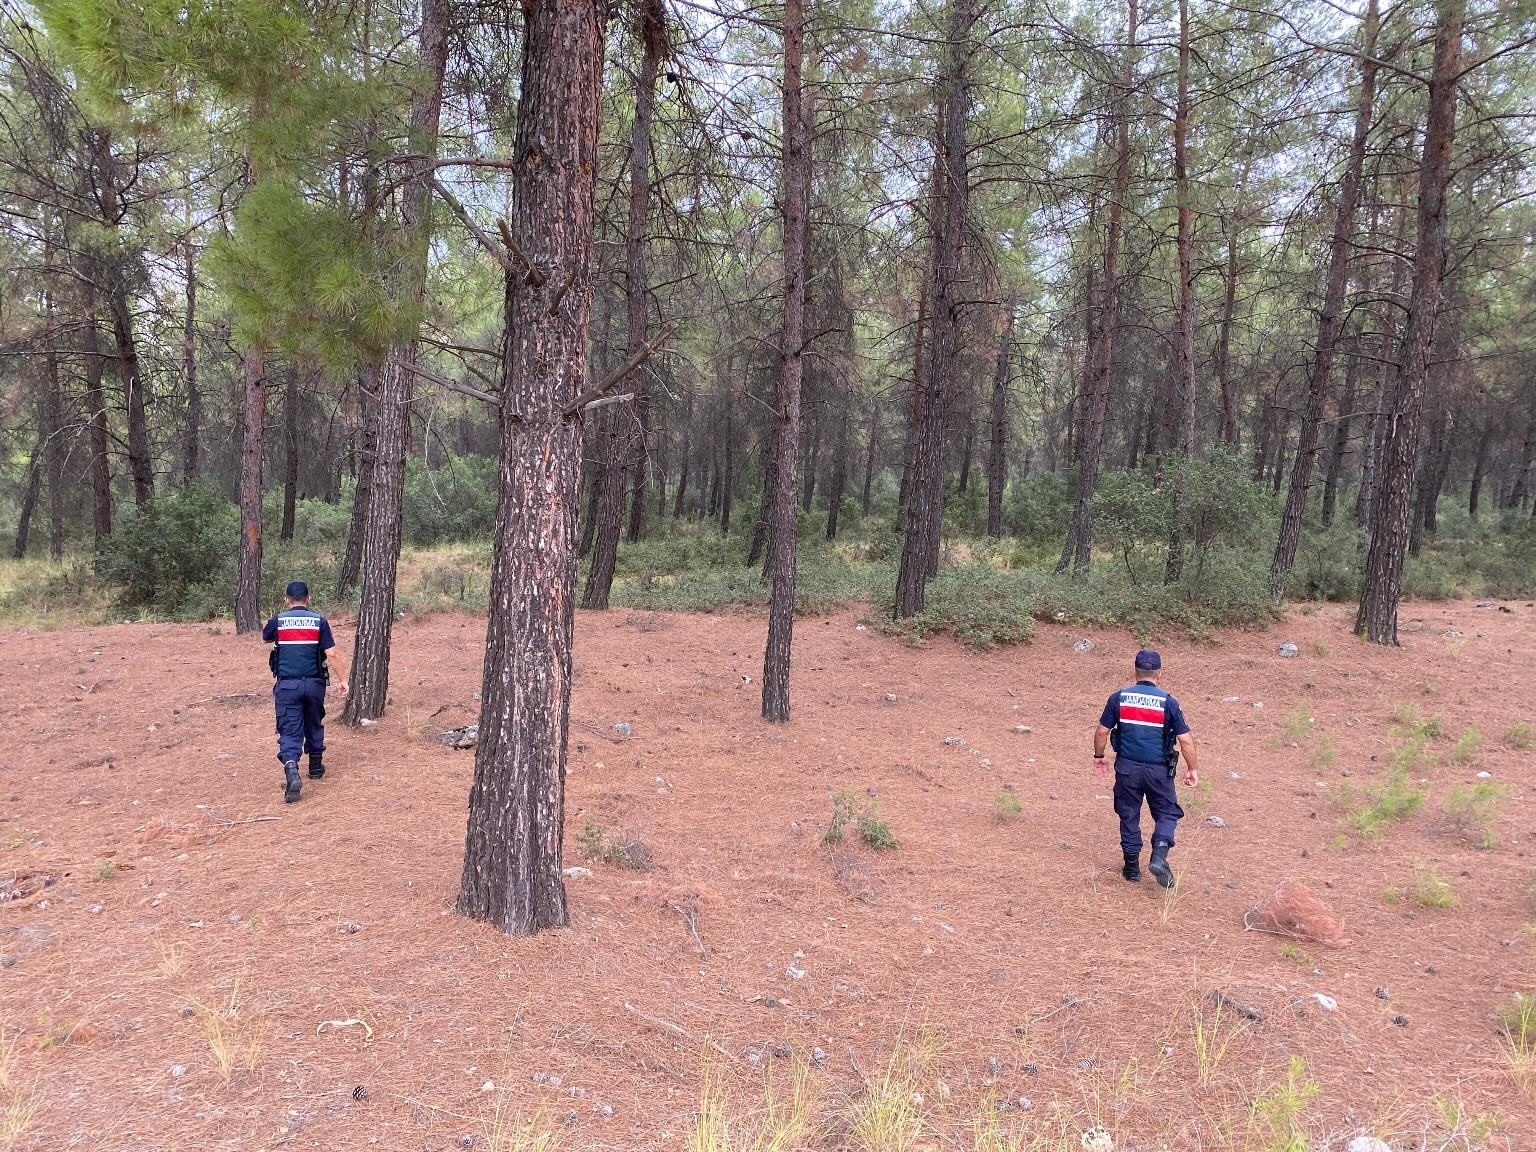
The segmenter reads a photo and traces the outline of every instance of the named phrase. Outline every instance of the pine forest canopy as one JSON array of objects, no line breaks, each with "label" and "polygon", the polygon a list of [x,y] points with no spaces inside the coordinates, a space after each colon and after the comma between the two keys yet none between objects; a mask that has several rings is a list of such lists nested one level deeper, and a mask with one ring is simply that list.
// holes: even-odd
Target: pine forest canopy
[{"label": "pine forest canopy", "polygon": [[[247,631],[270,599],[272,556],[319,523],[303,563],[328,565],[339,593],[358,596],[354,722],[384,710],[401,538],[494,538],[488,601],[495,620],[538,636],[534,697],[512,682],[498,688],[506,729],[480,749],[471,824],[495,808],[522,856],[557,863],[563,753],[571,606],[607,607],[626,551],[686,538],[719,565],[762,567],[772,611],[763,715],[786,720],[796,575],[827,541],[874,572],[869,592],[900,620],[934,614],[933,589],[962,553],[1069,589],[1136,585],[1213,615],[1296,596],[1360,597],[1359,633],[1395,643],[1397,608],[1453,516],[1477,563],[1530,571],[1536,431],[1535,210],[1536,9],[1485,0],[1234,5],[1197,0],[1059,6],[1002,0],[890,5],[804,0],[766,7],[637,0],[619,6],[383,0],[361,6],[286,0],[0,0],[0,512],[21,557],[46,534],[54,558],[94,551],[120,586],[212,587]],[[146,580],[123,534],[154,519],[224,532],[206,571]],[[522,932],[562,919],[559,885],[477,886],[467,857],[462,908]],[[537,763],[516,751],[539,733],[560,755]]]}]

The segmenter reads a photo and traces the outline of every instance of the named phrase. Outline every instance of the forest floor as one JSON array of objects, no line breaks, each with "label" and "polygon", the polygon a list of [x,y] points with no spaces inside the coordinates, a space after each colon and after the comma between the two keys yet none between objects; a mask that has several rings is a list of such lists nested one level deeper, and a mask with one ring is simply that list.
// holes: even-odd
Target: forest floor
[{"label": "forest floor", "polygon": [[[1498,1014],[1536,986],[1535,822],[1525,692],[1536,662],[1536,606],[1404,605],[1402,649],[1374,649],[1350,637],[1351,611],[1336,604],[1293,614],[1269,630],[1158,644],[1201,746],[1206,787],[1187,798],[1172,893],[1123,881],[1107,783],[1090,773],[1088,735],[1106,696],[1127,679],[1135,638],[1042,624],[1031,644],[977,655],[944,638],[910,649],[852,609],[796,624],[793,723],[777,728],[758,719],[763,616],[584,613],[578,617],[566,846],[571,925],[521,941],[454,914],[473,755],[432,742],[438,732],[476,719],[484,620],[442,613],[397,625],[390,714],[368,729],[330,728],[327,777],[283,805],[263,645],[216,627],[147,624],[0,634],[0,1025],[0,1145],[38,1149],[529,1148],[551,1132],[572,1148],[692,1148],[703,1083],[735,1123],[736,1148],[800,1082],[816,1148],[852,1146],[882,1126],[880,1147],[1072,1147],[1097,1123],[1121,1150],[1308,1148],[1338,1148],[1367,1132],[1398,1148],[1483,1147],[1536,1148],[1536,1103],[1512,1083]],[[1344,917],[1349,942],[1335,948],[1246,930],[1243,917],[1288,878],[1305,883]],[[837,792],[874,802],[900,847],[822,843]],[[1389,808],[1422,779],[1430,791],[1420,810],[1364,840],[1345,817]],[[1493,783],[1487,849],[1476,808],[1453,819],[1454,788]],[[599,829],[647,869],[584,858]],[[1409,765],[1395,792],[1386,785],[1392,763]]]}]

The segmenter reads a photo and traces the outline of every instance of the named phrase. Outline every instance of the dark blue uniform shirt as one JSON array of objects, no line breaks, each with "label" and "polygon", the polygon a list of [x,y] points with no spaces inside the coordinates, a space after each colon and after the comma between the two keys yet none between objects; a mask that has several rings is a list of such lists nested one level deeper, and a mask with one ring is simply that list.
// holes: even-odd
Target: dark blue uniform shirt
[{"label": "dark blue uniform shirt", "polygon": [[307,607],[299,606],[285,609],[268,621],[263,630],[263,641],[276,644],[270,660],[270,667],[278,680],[291,679],[325,678],[326,672],[323,652],[334,647],[334,640],[328,622],[320,615]]},{"label": "dark blue uniform shirt", "polygon": [[1100,719],[1100,724],[1111,731],[1112,743],[1119,757],[1145,764],[1162,765],[1176,738],[1191,731],[1176,699],[1151,682],[1141,681],[1110,696]]}]

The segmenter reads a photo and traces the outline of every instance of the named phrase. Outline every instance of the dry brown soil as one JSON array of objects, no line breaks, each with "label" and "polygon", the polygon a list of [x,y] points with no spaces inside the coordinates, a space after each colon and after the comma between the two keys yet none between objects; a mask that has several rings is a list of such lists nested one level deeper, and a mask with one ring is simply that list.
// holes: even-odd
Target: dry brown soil
[{"label": "dry brown soil", "polygon": [[[398,625],[390,713],[375,728],[330,728],[329,776],[283,805],[264,652],[259,641],[204,627],[140,625],[0,635],[0,951],[0,1018],[6,1037],[0,1079],[23,1149],[485,1148],[498,1102],[564,1132],[566,1148],[684,1148],[697,1110],[702,1063],[731,1067],[746,1097],[781,1043],[826,1056],[815,1073],[828,1148],[848,1140],[836,1118],[901,1041],[924,1054],[931,1143],[965,1147],[965,1127],[995,1093],[1076,1132],[1097,1120],[1127,1149],[1243,1147],[1245,1104],[1299,1055],[1321,1089],[1307,1113],[1311,1131],[1340,1138],[1369,1125],[1403,1148],[1441,1096],[1502,1118],[1498,1147],[1536,1149],[1536,1108],[1506,1077],[1495,1013],[1533,982],[1531,753],[1504,748],[1500,735],[1530,716],[1533,606],[1408,605],[1401,650],[1379,650],[1352,639],[1344,607],[1297,614],[1267,632],[1225,633],[1213,644],[1165,639],[1166,686],[1181,698],[1201,743],[1209,792],[1180,827],[1178,897],[1122,881],[1107,783],[1091,775],[1087,736],[1106,695],[1124,681],[1136,643],[1127,633],[1042,626],[1032,644],[978,656],[942,639],[912,650],[849,611],[797,623],[793,723],[774,728],[757,717],[764,620],[758,615],[583,614],[578,620],[566,864],[586,865],[575,839],[588,821],[649,848],[650,871],[601,864],[569,881],[570,927],[519,941],[454,914],[473,754],[434,745],[433,734],[475,718],[484,621],[445,614]],[[1395,745],[1391,714],[1402,705],[1445,720],[1421,776],[1433,790],[1423,810],[1372,844],[1347,835],[1332,789],[1378,782]],[[1244,913],[1288,877],[1307,883],[1346,918],[1348,946],[1294,945],[1244,928]],[[1201,1084],[1193,1008],[1216,990],[1260,1012]],[[1442,814],[1447,796],[1482,770],[1509,786],[1486,850],[1467,842]],[[820,843],[837,790],[875,798],[899,849]],[[1431,865],[1455,892],[1453,908],[1425,907],[1411,895]],[[1482,750],[1453,763],[1452,740],[1475,725]],[[1000,821],[994,798],[1007,789],[1023,813]]]}]

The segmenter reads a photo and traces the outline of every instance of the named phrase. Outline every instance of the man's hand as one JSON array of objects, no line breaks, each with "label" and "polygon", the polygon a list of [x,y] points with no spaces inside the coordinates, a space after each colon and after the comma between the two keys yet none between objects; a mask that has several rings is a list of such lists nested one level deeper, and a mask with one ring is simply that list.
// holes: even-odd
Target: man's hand
[{"label": "man's hand", "polygon": [[1193,788],[1199,785],[1199,776],[1197,770],[1192,766],[1186,768],[1184,776],[1184,783],[1189,787]]},{"label": "man's hand", "polygon": [[344,700],[349,696],[349,683],[345,680],[340,680],[337,685],[337,693],[339,698]]},{"label": "man's hand", "polygon": [[1103,778],[1108,775],[1108,765],[1106,757],[1095,757],[1093,763],[1093,771],[1097,777]]}]

